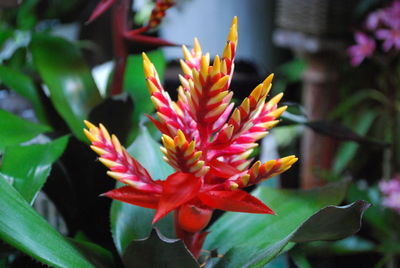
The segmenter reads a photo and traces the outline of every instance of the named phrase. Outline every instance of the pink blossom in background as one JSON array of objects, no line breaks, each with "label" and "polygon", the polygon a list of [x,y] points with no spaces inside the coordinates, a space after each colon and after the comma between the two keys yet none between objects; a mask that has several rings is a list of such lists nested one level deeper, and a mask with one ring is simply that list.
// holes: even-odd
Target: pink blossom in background
[{"label": "pink blossom in background", "polygon": [[371,38],[367,35],[361,32],[356,32],[355,35],[355,40],[357,44],[354,45],[348,48],[348,53],[351,59],[351,63],[354,67],[355,66],[359,65],[364,59],[370,57],[374,52],[376,45],[374,39]]},{"label": "pink blossom in background", "polygon": [[382,20],[387,27],[394,29],[400,29],[400,1],[394,1],[391,6],[388,7],[383,10],[383,13],[381,17]]},{"label": "pink blossom in background", "polygon": [[400,214],[400,177],[396,177],[389,181],[381,181],[379,184],[380,191],[384,194],[384,197],[382,203],[383,206],[390,208],[394,210],[398,213]]},{"label": "pink blossom in background", "polygon": [[369,15],[367,18],[365,25],[367,29],[372,31],[377,29],[379,24],[382,20],[385,14],[384,10],[377,10],[377,11],[370,14]]},{"label": "pink blossom in background", "polygon": [[376,31],[376,38],[384,41],[382,47],[385,52],[389,51],[393,46],[396,50],[400,50],[400,28],[398,29],[381,29]]}]

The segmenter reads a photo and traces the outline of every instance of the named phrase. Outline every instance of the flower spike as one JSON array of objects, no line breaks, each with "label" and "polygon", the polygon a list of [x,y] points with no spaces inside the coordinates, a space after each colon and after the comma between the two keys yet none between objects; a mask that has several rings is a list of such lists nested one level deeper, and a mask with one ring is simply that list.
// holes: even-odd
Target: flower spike
[{"label": "flower spike", "polygon": [[127,186],[107,192],[106,196],[128,203],[156,210],[153,224],[171,211],[175,213],[175,224],[177,236],[183,240],[195,257],[199,257],[201,246],[207,233],[201,231],[207,226],[214,209],[240,212],[270,214],[275,214],[272,209],[242,189],[261,182],[287,170],[298,160],[294,155],[262,163],[258,161],[252,164],[252,156],[258,140],[265,136],[271,128],[279,123],[278,117],[286,110],[287,106],[277,107],[284,94],[279,94],[267,101],[268,94],[272,86],[273,74],[269,75],[264,81],[254,88],[236,109],[231,101],[233,94],[229,89],[233,71],[237,44],[237,17],[232,23],[221,58],[216,55],[212,61],[208,53],[203,53],[199,41],[195,38],[193,49],[189,50],[186,46],[182,47],[184,58],[180,61],[183,73],[179,78],[181,84],[178,88],[178,101],[173,101],[162,86],[156,70],[148,57],[143,53],[144,72],[149,93],[156,110],[157,119],[148,116],[162,134],[160,147],[166,162],[177,171],[162,181],[153,181],[145,169],[130,156],[114,135],[110,135],[103,125],[95,126],[87,122],[85,132],[92,145],[92,149],[100,156],[99,160],[111,170],[107,173],[112,177],[127,184]]}]

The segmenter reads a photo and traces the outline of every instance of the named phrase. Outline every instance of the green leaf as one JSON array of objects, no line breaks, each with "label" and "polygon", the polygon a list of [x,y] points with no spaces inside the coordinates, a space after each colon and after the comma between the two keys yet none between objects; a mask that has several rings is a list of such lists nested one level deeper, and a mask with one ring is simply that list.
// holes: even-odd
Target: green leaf
[{"label": "green leaf", "polygon": [[83,141],[88,142],[81,129],[84,128],[83,120],[87,119],[88,115],[92,108],[102,101],[90,71],[83,58],[78,48],[69,42],[61,38],[41,34],[37,34],[32,36],[31,48],[33,59],[41,77],[49,89],[52,102],[58,112],[66,122],[76,137]]},{"label": "green leaf", "polygon": [[[313,242],[306,244],[302,248],[302,250],[309,254],[325,256],[323,255],[350,255],[363,253],[367,253],[376,250],[375,244],[370,241],[357,236],[353,236],[337,241],[331,242],[333,241],[319,241]],[[366,213],[368,213],[368,209]]]},{"label": "green leaf", "polygon": [[[335,161],[333,167],[333,171],[337,173],[337,174],[343,172],[343,171],[353,158],[356,153],[358,148],[359,148],[359,144],[353,143],[348,142],[341,145],[340,146],[336,155]],[[353,120],[354,124],[354,129],[357,134],[364,136],[368,131],[377,115],[376,111],[364,111],[361,116],[362,117],[355,120]]]},{"label": "green leaf", "polygon": [[3,179],[0,178],[0,239],[11,245],[17,249],[47,265],[54,267],[94,267],[83,255],[41,217],[25,200],[16,190]]},{"label": "green leaf", "polygon": [[198,268],[199,266],[197,262],[187,249],[181,239],[169,239],[163,236],[157,229],[153,229],[149,237],[139,240],[132,241],[127,248],[122,258],[125,266],[130,268],[151,267],[173,267]]},{"label": "green leaf", "polygon": [[25,146],[18,146],[6,147],[0,172],[10,180],[12,181],[12,184],[27,201],[28,203],[32,203],[37,194],[44,184],[51,170],[52,164],[61,156],[65,149],[68,141],[68,135],[45,144],[36,144]]},{"label": "green leaf", "polygon": [[[151,222],[154,215],[154,210],[140,207],[114,200],[112,203],[111,214],[111,228],[115,245],[119,253],[122,254],[131,241],[135,239],[142,239],[150,235],[151,229]],[[150,136],[146,128],[141,126],[139,135],[131,146],[126,150],[133,156],[148,170],[153,179],[166,179],[166,177],[173,173],[173,169],[162,160],[162,154],[159,149],[160,145]],[[172,215],[166,215],[168,216],[159,221],[156,225],[161,231],[165,235],[169,237],[175,237]],[[116,185],[121,187],[121,184]]]},{"label": "green leaf", "polygon": [[37,116],[40,122],[45,124],[48,123],[46,116],[37,91],[33,82],[31,78],[20,72],[11,68],[4,66],[0,66],[0,78],[1,82],[11,89],[31,102]]},{"label": "green leaf", "polygon": [[111,268],[116,266],[113,260],[113,256],[110,251],[107,250],[103,248],[96,244],[87,241],[83,241],[75,239],[68,239],[84,256],[94,264],[96,268]]},{"label": "green leaf", "polygon": [[25,120],[6,111],[0,109],[0,152],[7,146],[17,145],[23,142],[30,140],[40,134],[46,132],[51,131],[51,128],[47,126],[33,123]]},{"label": "green leaf", "polygon": [[[145,78],[143,70],[143,60],[141,55],[132,55],[128,57],[128,59],[125,73],[124,84],[124,90],[129,93],[134,101],[135,106],[133,115],[134,125],[138,125],[140,121],[140,115],[147,113],[151,113],[154,109],[147,87]],[[165,80],[164,79],[165,65],[166,65],[163,53],[161,49],[159,49],[147,53],[147,55],[154,65],[159,75],[161,81]]]},{"label": "green leaf", "polygon": [[[286,248],[293,246],[293,242],[288,245],[289,241],[301,242],[311,239],[339,239],[344,233],[348,231],[343,224],[342,211],[349,214],[354,213],[354,207],[346,208],[326,208],[317,213],[316,212],[327,205],[340,203],[346,192],[346,183],[341,182],[324,187],[307,191],[282,190],[260,187],[253,194],[277,212],[278,216],[237,213],[227,213],[211,226],[205,245],[206,250],[216,249],[225,256],[219,264],[234,267],[243,267],[250,264],[256,267],[261,267]],[[329,218],[335,225],[325,222]],[[311,227],[315,227],[310,235],[308,231]],[[343,231],[338,230],[334,227],[343,227]],[[354,221],[349,222],[359,227]],[[355,204],[357,209],[359,204]]]}]

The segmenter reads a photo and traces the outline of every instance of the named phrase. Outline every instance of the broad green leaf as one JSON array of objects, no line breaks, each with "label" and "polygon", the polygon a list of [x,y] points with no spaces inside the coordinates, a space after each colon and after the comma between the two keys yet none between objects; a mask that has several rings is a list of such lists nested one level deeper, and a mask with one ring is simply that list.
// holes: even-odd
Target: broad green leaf
[{"label": "broad green leaf", "polygon": [[11,245],[17,249],[45,264],[54,267],[94,267],[83,255],[41,217],[12,186],[7,183],[4,179],[0,178],[0,239]]},{"label": "broad green leaf", "polygon": [[68,136],[66,136],[45,144],[36,144],[24,146],[17,146],[7,147],[5,151],[0,171],[4,175],[12,182],[12,184],[27,201],[28,203],[32,203],[37,194],[44,184],[51,170],[52,164],[61,156],[65,149],[68,141]]},{"label": "broad green leaf", "polygon": [[0,109],[0,152],[7,146],[17,145],[23,142],[28,141],[40,134],[46,132],[51,131],[50,127],[30,122],[25,120],[6,111]]},{"label": "broad green leaf", "polygon": [[[212,225],[204,247],[206,249],[218,249],[218,252],[226,256],[221,263],[235,267],[242,267],[250,263],[256,267],[260,267],[260,263],[264,264],[280,253],[283,248],[292,246],[292,244],[287,245],[293,238],[296,241],[305,240],[305,232],[296,233],[295,231],[301,226],[299,230],[303,230],[322,218],[318,218],[313,222],[308,222],[310,216],[328,205],[340,203],[344,197],[346,190],[346,184],[342,182],[320,188],[306,191],[283,190],[260,187],[253,193],[274,210],[278,216],[237,213],[227,213],[224,215]],[[321,228],[312,231],[315,234],[329,230],[326,226],[321,225]],[[306,220],[308,225],[302,225]],[[326,216],[324,211],[321,216]],[[321,237],[313,237],[317,239]],[[327,232],[328,235],[333,235]]]},{"label": "broad green leaf", "polygon": [[148,238],[132,241],[127,248],[122,258],[125,267],[133,268],[150,267],[175,267],[196,268],[200,266],[185,246],[182,240],[176,239],[170,239],[163,236],[157,229],[153,229],[153,230]]},{"label": "broad green leaf", "polygon": [[31,48],[33,59],[41,77],[48,88],[53,105],[66,122],[74,134],[83,141],[87,141],[82,131],[84,126],[83,120],[87,119],[90,111],[94,107],[102,101],[90,71],[77,47],[62,38],[54,37],[42,34],[37,34],[32,36]]},{"label": "broad green leaf", "polygon": [[[333,171],[340,174],[344,170],[356,153],[357,149],[358,149],[360,144],[349,142],[343,144],[339,147],[333,167]],[[367,132],[371,126],[377,114],[375,111],[365,111],[358,120],[353,120],[354,124],[354,131],[360,135],[364,136]]]},{"label": "broad green leaf", "polygon": [[[131,241],[135,239],[142,239],[149,236],[151,229],[151,222],[154,214],[154,210],[140,207],[113,200],[112,204],[111,213],[111,226],[114,242],[119,253],[122,254]],[[150,136],[146,128],[141,127],[139,135],[131,146],[126,150],[133,156],[148,170],[153,179],[164,179],[168,176],[173,173],[173,169],[162,160],[162,154],[159,149],[160,145]],[[168,216],[159,221],[156,225],[164,235],[171,237],[175,237],[172,215],[168,215]],[[121,186],[121,183],[116,186]]]},{"label": "broad green leaf", "polygon": [[37,91],[33,82],[31,78],[20,72],[11,68],[4,66],[0,66],[0,81],[20,95],[24,97],[32,103],[33,108],[35,111],[36,115],[41,123],[48,123],[46,116]]},{"label": "broad green leaf", "polygon": [[[151,113],[154,109],[147,87],[145,78],[143,70],[143,60],[141,55],[132,55],[128,57],[128,59],[125,73],[124,84],[124,90],[130,94],[134,102],[135,107],[133,117],[135,127],[139,124],[140,120],[140,115],[147,113]],[[147,55],[154,65],[159,75],[161,81],[165,80],[164,79],[165,65],[166,65],[164,57],[161,48],[147,53]]]},{"label": "broad green leaf", "polygon": [[[354,254],[367,253],[376,250],[376,247],[374,243],[370,241],[360,237],[356,236],[352,236],[338,241],[319,241],[313,242],[306,244],[302,247],[302,250],[309,254],[320,255],[350,255]],[[368,213],[368,209],[366,213]]]},{"label": "broad green leaf", "polygon": [[111,268],[116,266],[113,260],[113,256],[111,252],[107,250],[96,244],[92,243],[88,241],[84,241],[76,239],[68,239],[84,256],[94,264],[96,268]]}]

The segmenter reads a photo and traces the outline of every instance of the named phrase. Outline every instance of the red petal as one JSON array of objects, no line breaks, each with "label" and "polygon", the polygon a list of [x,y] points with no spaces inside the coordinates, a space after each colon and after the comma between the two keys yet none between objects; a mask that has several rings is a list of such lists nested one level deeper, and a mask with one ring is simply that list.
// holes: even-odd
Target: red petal
[{"label": "red petal", "polygon": [[190,200],[197,195],[202,185],[202,181],[198,178],[193,175],[188,173],[176,172],[168,177],[163,184],[163,189],[156,213],[153,219],[153,224],[163,217],[171,211],[185,203]]},{"label": "red petal", "polygon": [[130,32],[125,32],[124,35],[125,38],[130,41],[137,42],[137,43],[150,45],[155,47],[168,46],[179,46],[179,45],[160,38],[148,36],[140,35],[136,34],[135,30]]},{"label": "red petal", "polygon": [[96,19],[111,7],[116,1],[117,0],[101,0],[92,13],[90,17],[86,23],[88,24],[95,20]]},{"label": "red petal", "polygon": [[154,194],[146,192],[143,192],[139,190],[135,189],[130,186],[125,186],[120,188],[109,191],[103,194],[102,195],[116,200],[146,208],[157,209],[158,204],[160,196],[159,194]]},{"label": "red petal", "polygon": [[210,191],[198,194],[199,199],[205,204],[213,208],[227,211],[242,212],[252,213],[269,214],[275,214],[273,211],[258,199],[244,191],[240,190],[233,191]]},{"label": "red petal", "polygon": [[241,173],[241,171],[230,165],[226,163],[220,161],[216,159],[215,159],[210,162],[210,171],[212,175],[223,178],[227,179],[233,176]]}]

